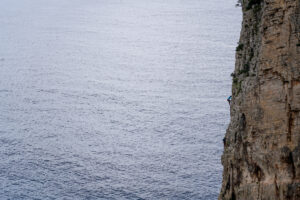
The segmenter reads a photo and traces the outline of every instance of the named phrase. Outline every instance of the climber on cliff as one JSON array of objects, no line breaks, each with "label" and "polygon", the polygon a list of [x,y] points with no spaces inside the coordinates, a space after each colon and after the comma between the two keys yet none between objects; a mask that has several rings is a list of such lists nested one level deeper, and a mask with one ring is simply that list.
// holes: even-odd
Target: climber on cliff
[{"label": "climber on cliff", "polygon": [[227,100],[229,104],[230,105],[232,98],[232,96],[229,96],[227,99]]}]

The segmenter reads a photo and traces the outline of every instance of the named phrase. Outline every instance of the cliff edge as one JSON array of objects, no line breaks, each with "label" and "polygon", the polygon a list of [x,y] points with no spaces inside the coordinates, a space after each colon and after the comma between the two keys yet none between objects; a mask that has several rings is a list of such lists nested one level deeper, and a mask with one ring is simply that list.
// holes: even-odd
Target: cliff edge
[{"label": "cliff edge", "polygon": [[219,200],[286,200],[300,200],[300,0],[242,0],[243,20],[239,44],[236,50],[236,61],[235,70],[232,75],[233,79],[231,109],[231,120],[224,141],[224,152],[222,158],[222,163],[224,167],[222,188],[219,196]]}]

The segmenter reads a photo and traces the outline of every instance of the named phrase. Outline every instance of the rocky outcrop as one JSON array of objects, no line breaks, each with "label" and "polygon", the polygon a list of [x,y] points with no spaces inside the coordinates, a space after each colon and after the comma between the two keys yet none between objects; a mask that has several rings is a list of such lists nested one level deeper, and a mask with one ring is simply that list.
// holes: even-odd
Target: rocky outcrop
[{"label": "rocky outcrop", "polygon": [[224,153],[222,157],[222,163],[224,167],[222,188],[219,199],[229,200],[281,200],[285,199],[294,200],[300,200],[300,0],[244,0],[242,4],[243,20],[240,39],[236,54],[236,64],[233,76],[231,112],[231,121],[224,139]]}]

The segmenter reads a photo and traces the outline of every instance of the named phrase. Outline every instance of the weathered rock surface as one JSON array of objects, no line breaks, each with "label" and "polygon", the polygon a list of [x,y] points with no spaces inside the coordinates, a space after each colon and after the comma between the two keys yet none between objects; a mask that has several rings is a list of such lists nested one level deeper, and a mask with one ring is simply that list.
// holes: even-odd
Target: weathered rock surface
[{"label": "weathered rock surface", "polygon": [[239,45],[237,49],[235,70],[233,74],[233,97],[231,105],[231,121],[224,139],[224,153],[222,157],[222,163],[224,167],[222,188],[219,199],[256,200],[300,200],[300,0],[244,0],[242,4],[243,14],[243,21]]}]

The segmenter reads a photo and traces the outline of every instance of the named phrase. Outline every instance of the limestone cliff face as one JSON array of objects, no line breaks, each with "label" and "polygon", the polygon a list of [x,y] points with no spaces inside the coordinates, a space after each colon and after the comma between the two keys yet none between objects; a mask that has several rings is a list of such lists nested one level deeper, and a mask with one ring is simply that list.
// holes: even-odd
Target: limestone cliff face
[{"label": "limestone cliff face", "polygon": [[300,200],[300,0],[246,0],[242,1],[243,19],[241,34],[236,56],[236,64],[233,79],[231,113],[231,121],[224,139],[224,153],[222,157],[222,163],[224,167],[222,188],[219,199],[256,200],[281,200],[285,199]]}]

